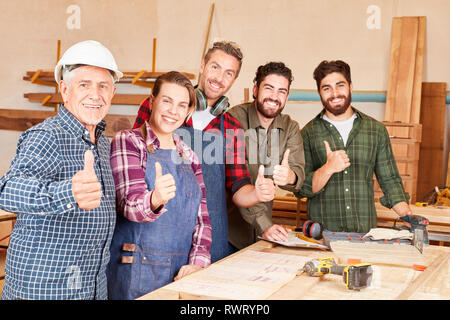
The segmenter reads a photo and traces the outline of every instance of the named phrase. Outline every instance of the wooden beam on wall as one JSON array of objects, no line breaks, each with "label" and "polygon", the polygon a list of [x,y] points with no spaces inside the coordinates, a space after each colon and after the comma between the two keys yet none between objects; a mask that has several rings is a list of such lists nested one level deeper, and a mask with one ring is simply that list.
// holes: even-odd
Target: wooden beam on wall
[{"label": "wooden beam on wall", "polygon": [[[167,72],[150,72],[148,71],[143,73],[140,77],[140,79],[154,79]],[[47,79],[52,79],[53,82],[55,82],[54,75],[54,71],[43,70],[38,74],[38,79],[44,78]],[[120,79],[132,79],[141,71],[123,71],[123,78]],[[25,76],[22,78],[25,80],[30,80],[36,73],[36,71],[27,71]],[[195,79],[195,75],[191,73],[183,72],[180,73],[184,74],[187,78],[191,79]]]},{"label": "wooden beam on wall", "polygon": [[[144,100],[148,98],[149,94],[115,94],[111,102],[112,104],[129,105],[140,105]],[[50,96],[50,99],[46,103],[51,103],[58,104],[63,103],[60,93],[54,94],[56,93],[25,93],[24,96],[26,98],[31,102],[36,102],[41,103],[45,99]]]},{"label": "wooden beam on wall", "polygon": [[[33,126],[43,121],[49,117],[55,116],[57,112],[51,111],[43,111],[12,109],[0,109],[0,129],[18,131],[24,131]],[[126,115],[108,114],[105,118],[107,125],[105,134],[109,137],[113,137],[118,131],[125,129],[131,129],[134,123],[136,116]]]}]

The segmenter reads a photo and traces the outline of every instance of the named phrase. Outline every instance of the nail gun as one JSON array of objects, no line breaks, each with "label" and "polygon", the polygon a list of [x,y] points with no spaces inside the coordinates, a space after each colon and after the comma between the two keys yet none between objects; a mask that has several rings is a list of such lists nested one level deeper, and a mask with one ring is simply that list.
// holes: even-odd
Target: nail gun
[{"label": "nail gun", "polygon": [[326,274],[333,274],[342,275],[344,283],[349,290],[359,290],[370,285],[373,272],[371,265],[366,263],[344,266],[337,265],[333,258],[322,258],[318,259],[313,259],[307,262],[301,270],[311,276],[322,276]]}]

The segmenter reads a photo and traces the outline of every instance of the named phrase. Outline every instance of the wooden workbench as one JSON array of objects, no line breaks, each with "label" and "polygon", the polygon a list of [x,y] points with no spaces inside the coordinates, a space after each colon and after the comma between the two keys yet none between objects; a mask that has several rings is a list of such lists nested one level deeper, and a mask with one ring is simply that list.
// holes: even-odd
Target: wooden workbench
[{"label": "wooden workbench", "polygon": [[[14,223],[16,219],[16,215],[12,213],[1,210],[0,211],[0,249],[5,249],[7,248],[9,243],[9,239],[4,237],[8,235],[9,235],[13,228]],[[2,278],[1,273],[2,267],[0,262],[0,264],[0,279]],[[1,256],[0,259],[1,261]]]},{"label": "wooden workbench", "polygon": [[7,221],[11,221],[16,219],[16,215],[14,214],[0,209],[0,222]]},{"label": "wooden workbench", "polygon": [[[428,219],[430,223],[427,229],[428,233],[430,234],[430,238],[435,238],[438,242],[441,236],[443,241],[449,242],[448,240],[450,237],[450,208],[446,207],[435,207],[431,206],[425,207],[420,207],[413,205],[409,205],[414,215],[419,215],[424,217]],[[392,209],[388,209],[380,204],[381,203],[376,202],[375,204],[377,213],[378,223],[377,222],[378,227],[391,227],[398,216]]]},{"label": "wooden workbench", "polygon": [[[272,215],[273,223],[294,226],[298,228],[302,227],[303,222],[307,220],[306,207],[306,198],[299,199],[293,196],[275,196]],[[414,214],[423,216],[429,219],[430,224],[427,228],[431,238],[436,240],[442,245],[445,243],[450,243],[450,208],[446,207],[435,207],[431,206],[425,207],[418,207],[411,204],[410,207]],[[398,216],[392,209],[388,209],[380,204],[379,202],[375,202],[377,214],[377,226],[391,228]]]},{"label": "wooden workbench", "polygon": [[[424,258],[430,263],[425,271],[417,271],[410,267],[378,264],[373,264],[374,273],[372,283],[370,287],[357,291],[348,290],[344,285],[342,277],[337,275],[326,275],[322,277],[311,277],[305,274],[297,275],[278,290],[269,296],[267,300],[347,300],[351,299],[364,300],[422,299],[426,300],[437,299],[450,299],[450,247],[426,246],[424,250]],[[212,266],[223,263],[232,258],[237,258],[248,250],[263,252],[305,256],[306,258],[333,257],[340,261],[332,252],[308,249],[289,248],[264,241],[260,241],[252,245],[212,265]],[[143,296],[138,300],[182,300],[186,299],[195,300],[222,299],[219,291],[216,296],[204,296],[172,290],[167,288],[170,284]],[[192,275],[198,278],[209,269],[205,269],[178,281],[188,280]]]}]

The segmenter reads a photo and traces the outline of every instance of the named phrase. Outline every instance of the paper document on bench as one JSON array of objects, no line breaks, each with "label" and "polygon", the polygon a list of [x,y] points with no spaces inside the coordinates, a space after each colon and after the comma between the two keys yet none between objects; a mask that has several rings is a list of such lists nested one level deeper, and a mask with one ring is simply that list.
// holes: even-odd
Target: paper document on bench
[{"label": "paper document on bench", "polygon": [[247,250],[238,255],[226,259],[216,263],[201,271],[192,274],[168,285],[164,288],[207,297],[244,300],[253,299],[265,299],[277,291],[284,285],[295,277],[298,272],[310,258],[300,256],[260,252],[251,250]]}]

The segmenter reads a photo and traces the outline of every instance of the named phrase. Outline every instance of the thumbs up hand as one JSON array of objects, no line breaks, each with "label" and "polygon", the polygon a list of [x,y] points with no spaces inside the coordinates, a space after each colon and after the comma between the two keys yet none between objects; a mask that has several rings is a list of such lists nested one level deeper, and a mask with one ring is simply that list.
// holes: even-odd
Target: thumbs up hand
[{"label": "thumbs up hand", "polygon": [[344,150],[342,150],[332,151],[327,141],[324,141],[324,143],[327,155],[327,160],[326,164],[328,173],[332,174],[343,171],[346,168],[350,166],[350,161],[348,156]]},{"label": "thumbs up hand", "polygon": [[272,179],[266,178],[264,176],[264,167],[262,164],[259,168],[257,178],[255,182],[255,188],[256,196],[259,202],[265,202],[273,200],[275,196],[275,187]]},{"label": "thumbs up hand", "polygon": [[289,155],[290,153],[290,149],[287,149],[284,154],[281,164],[274,167],[273,178],[274,183],[279,186],[289,185],[295,183],[296,177],[295,173],[290,168],[288,162]]},{"label": "thumbs up hand", "polygon": [[151,198],[150,203],[151,201],[151,207],[152,211],[156,210],[160,206],[165,204],[171,199],[175,197],[175,193],[176,189],[175,180],[171,174],[167,174],[163,175],[162,172],[162,168],[159,162],[155,162],[155,183],[153,192]]},{"label": "thumbs up hand", "polygon": [[78,171],[72,178],[72,191],[79,208],[86,210],[90,210],[95,208],[100,205],[102,195],[101,186],[97,177],[94,170],[94,156],[91,150],[87,150],[84,154],[84,166],[83,170]]}]

